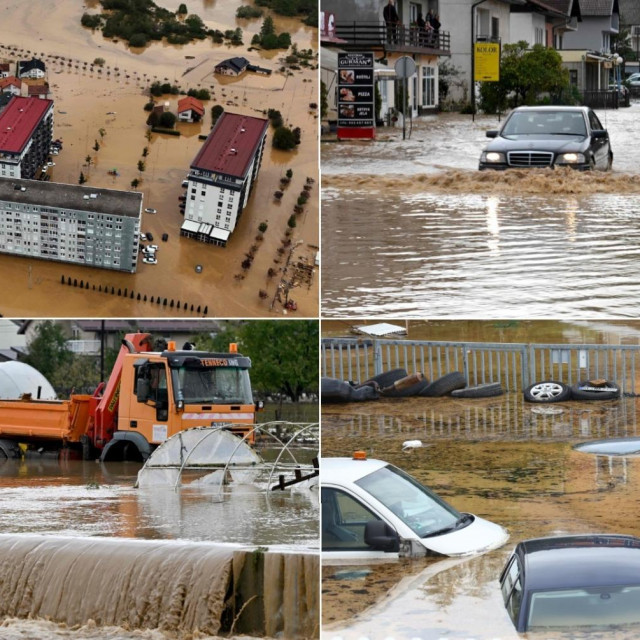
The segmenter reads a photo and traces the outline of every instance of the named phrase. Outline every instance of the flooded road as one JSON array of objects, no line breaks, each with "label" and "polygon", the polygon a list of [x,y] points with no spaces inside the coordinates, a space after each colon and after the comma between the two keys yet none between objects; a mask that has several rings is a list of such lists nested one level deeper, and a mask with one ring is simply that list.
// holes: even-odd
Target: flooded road
[{"label": "flooded road", "polygon": [[[525,404],[520,393],[511,393],[499,398],[480,400],[441,398],[389,399],[355,405],[323,405],[323,455],[350,455],[354,449],[364,449],[370,457],[378,457],[402,467],[458,508],[501,524],[509,530],[510,539],[506,546],[483,556],[467,559],[429,559],[379,565],[323,566],[323,638],[380,638],[377,630],[384,629],[386,638],[503,640],[519,638],[503,606],[497,578],[514,544],[525,538],[571,533],[622,533],[640,536],[637,514],[640,485],[640,459],[589,455],[572,449],[578,443],[605,438],[637,436],[640,432],[640,403],[634,398],[594,403],[569,402],[548,406]],[[402,453],[402,442],[412,439],[420,439],[425,447]],[[590,634],[588,638],[637,638],[637,630],[629,636],[622,633]],[[553,638],[577,638],[576,634],[554,634]],[[549,638],[529,633],[528,638]]]},{"label": "flooded road", "polygon": [[[245,45],[236,48],[204,41],[178,47],[156,42],[144,49],[132,50],[119,41],[108,40],[80,26],[80,17],[87,7],[81,2],[64,2],[46,22],[38,18],[50,10],[45,0],[27,3],[11,0],[0,7],[0,20],[12,28],[0,46],[0,59],[14,60],[35,54],[45,61],[54,104],[54,138],[63,138],[64,147],[50,173],[52,181],[77,184],[81,170],[91,186],[129,190],[132,180],[139,180],[145,207],[157,208],[157,215],[143,213],[142,232],[152,232],[159,247],[157,266],[139,263],[136,275],[1,254],[0,270],[3,274],[1,313],[8,316],[49,316],[52,296],[58,298],[57,315],[73,317],[104,316],[179,316],[240,317],[282,315],[284,308],[275,298],[281,280],[292,281],[296,263],[313,264],[319,243],[317,186],[312,187],[311,196],[297,222],[289,245],[283,246],[288,219],[308,177],[318,179],[317,113],[309,105],[317,101],[317,72],[308,66],[287,74],[278,72],[285,51],[247,51],[252,34],[260,30],[261,20],[235,20],[235,10],[242,2],[225,2],[223,8],[205,0],[193,4],[189,9],[200,14],[211,28],[243,28]],[[182,182],[202,142],[197,136],[210,132],[212,105],[221,105],[228,111],[261,117],[267,107],[279,110],[288,126],[301,128],[301,144],[292,152],[273,150],[269,128],[261,170],[245,210],[226,249],[206,245],[178,235],[183,221],[178,205]],[[179,85],[183,90],[205,88],[211,92],[201,124],[179,123],[180,137],[155,134],[148,140],[144,105],[148,100],[148,86],[156,80]],[[221,78],[213,74],[213,66],[227,57],[245,55],[252,63],[274,69],[271,77],[248,73],[239,78]],[[318,306],[318,277],[298,282],[290,294],[298,305],[297,316],[316,317]],[[296,19],[275,17],[276,28],[289,31],[299,48],[314,48],[318,32]],[[272,197],[289,167],[295,173],[280,203]],[[60,284],[62,275],[90,284],[84,290]],[[166,95],[157,99],[175,113],[180,96]],[[244,271],[240,265],[255,244],[255,258],[250,269]],[[129,297],[105,294],[104,289],[128,289]],[[263,239],[256,241],[261,221],[269,224]],[[106,60],[103,69],[91,65],[98,56]],[[145,171],[138,171],[138,161],[145,158]],[[180,305],[159,304],[165,298]],[[167,232],[169,242],[157,242]],[[202,274],[195,273],[196,264],[202,265]],[[267,292],[266,299],[258,296],[261,289]]]},{"label": "flooded road", "polygon": [[628,133],[639,128],[640,103],[629,108],[605,114],[615,156],[612,174],[580,174],[571,170],[530,172],[477,172],[477,161],[486,141],[484,131],[499,126],[496,118],[480,117],[473,124],[469,116],[443,114],[415,122],[411,139],[403,143],[401,130],[386,130],[375,143],[326,143],[322,145],[323,200],[323,310],[328,317],[349,314],[389,316],[396,313],[411,317],[564,317],[586,312],[591,317],[632,317],[635,313],[635,301],[640,291],[637,285],[640,229],[636,214],[640,200],[640,176],[637,169],[637,153]]}]

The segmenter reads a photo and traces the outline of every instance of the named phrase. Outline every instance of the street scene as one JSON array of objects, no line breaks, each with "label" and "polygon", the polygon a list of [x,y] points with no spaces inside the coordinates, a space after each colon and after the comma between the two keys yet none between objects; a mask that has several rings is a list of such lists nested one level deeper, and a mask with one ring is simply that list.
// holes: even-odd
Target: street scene
[{"label": "street scene", "polygon": [[[225,321],[173,320],[1,320],[0,407],[0,553],[6,570],[0,588],[3,594],[0,612],[3,638],[92,638],[165,640],[192,637],[319,637],[318,453],[317,321]],[[296,342],[283,358],[281,344]],[[282,363],[276,373],[269,364],[275,357]]]},{"label": "street scene", "polygon": [[[548,538],[557,542],[556,572],[547,565],[544,571],[550,589],[540,606],[547,617],[526,636],[546,638],[631,638],[637,635],[638,618],[624,613],[626,588],[603,587],[607,569],[590,567],[596,546],[607,555],[609,546],[626,547],[635,558],[638,530],[633,516],[638,488],[638,363],[640,327],[636,321],[409,321],[394,319],[386,323],[338,320],[322,323],[322,456],[322,464],[323,638],[378,638],[380,628],[388,638],[521,638],[517,613],[525,610],[526,597],[518,605],[503,572],[517,544],[529,539]],[[430,491],[419,500],[415,483],[394,491],[389,482],[404,471]],[[379,533],[372,535],[368,521],[361,538],[365,520],[377,518]],[[333,381],[351,380],[349,398]],[[536,553],[531,542],[527,570],[534,572]],[[585,569],[568,568],[578,552]],[[344,471],[341,478],[334,469],[358,467],[363,471]],[[375,478],[386,469],[386,489]],[[527,590],[526,573],[518,581]],[[624,578],[617,568],[617,585]],[[593,582],[580,582],[589,573]],[[445,527],[445,515],[454,521]]]},{"label": "street scene", "polygon": [[[551,6],[533,1],[518,7],[506,2],[464,3],[459,12],[447,3],[393,3],[394,29],[378,9],[357,0],[345,4],[323,1],[325,23],[321,36],[321,82],[326,92],[321,149],[322,167],[323,313],[326,317],[361,316],[516,318],[587,316],[600,318],[635,316],[637,294],[637,226],[634,214],[639,193],[635,136],[639,110],[633,25],[639,20],[634,3],[555,3]],[[356,52],[373,52],[369,72],[376,114],[367,127],[339,113],[345,102],[338,64],[357,64]],[[499,55],[500,76],[480,82],[473,70],[490,44]],[[525,79],[525,64],[556,69],[545,88]],[[440,14],[437,32],[421,25],[427,15]],[[515,106],[525,116],[517,126],[509,117]],[[475,56],[471,56],[470,41],[479,43]],[[411,60],[408,78],[402,65]]]},{"label": "street scene", "polygon": [[[15,173],[13,148],[28,143],[24,140],[0,140],[5,169],[0,179],[37,179],[45,191],[59,182],[79,193],[78,220],[91,225],[90,215],[111,214],[103,205],[105,193],[142,193],[141,202],[115,212],[124,219],[120,243],[89,243],[93,237],[58,227],[57,244],[40,233],[20,244],[16,235],[1,238],[0,268],[5,275],[3,315],[48,317],[51,296],[59,297],[59,316],[111,316],[257,317],[275,315],[317,316],[318,288],[317,28],[309,25],[309,11],[284,16],[264,6],[247,17],[237,17],[243,2],[225,2],[223,7],[199,0],[178,15],[179,3],[142,3],[157,15],[167,9],[166,27],[181,31],[170,40],[147,39],[141,47],[137,38],[105,37],[112,23],[91,21],[111,11],[98,2],[67,2],[45,21],[50,6],[45,2],[4,2],[1,23],[11,26],[0,46],[0,89],[7,127],[14,109],[7,99],[50,103],[43,135],[37,134],[43,155],[21,162],[22,173]],[[27,189],[19,197],[12,183],[4,200],[41,206],[46,198]],[[265,20],[274,37],[287,33],[288,41],[259,45]],[[27,76],[16,78],[18,62],[37,65]],[[221,182],[224,175],[226,188],[216,197]],[[215,156],[217,173],[210,172]],[[22,230],[6,228],[11,235]]]}]

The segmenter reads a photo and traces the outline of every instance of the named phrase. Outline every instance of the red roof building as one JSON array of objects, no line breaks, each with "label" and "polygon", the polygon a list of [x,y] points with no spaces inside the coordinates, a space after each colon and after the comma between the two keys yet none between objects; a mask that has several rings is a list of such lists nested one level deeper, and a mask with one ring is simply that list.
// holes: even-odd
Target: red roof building
[{"label": "red roof building", "polygon": [[0,78],[0,92],[10,91],[12,88],[19,92],[21,89],[22,81],[14,76],[9,76],[5,78]]},{"label": "red roof building", "polygon": [[204,115],[204,107],[203,103],[199,100],[191,96],[186,97],[181,99],[178,103],[178,114],[191,110],[197,114],[201,117]]},{"label": "red roof building", "polygon": [[48,82],[43,84],[32,84],[28,86],[28,97],[37,97],[42,99],[46,99],[50,94],[49,86]]}]

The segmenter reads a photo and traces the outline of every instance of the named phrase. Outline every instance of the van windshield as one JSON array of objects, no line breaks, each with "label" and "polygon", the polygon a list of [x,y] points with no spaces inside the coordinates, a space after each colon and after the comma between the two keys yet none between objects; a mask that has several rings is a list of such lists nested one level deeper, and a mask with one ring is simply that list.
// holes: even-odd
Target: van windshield
[{"label": "van windshield", "polygon": [[186,404],[192,403],[205,404],[252,404],[253,402],[248,370],[234,367],[191,367],[183,366],[178,368],[177,373],[179,388],[182,398]]},{"label": "van windshield", "polygon": [[394,513],[421,538],[450,532],[464,525],[465,517],[435,494],[398,468],[388,465],[355,482],[382,503]]}]

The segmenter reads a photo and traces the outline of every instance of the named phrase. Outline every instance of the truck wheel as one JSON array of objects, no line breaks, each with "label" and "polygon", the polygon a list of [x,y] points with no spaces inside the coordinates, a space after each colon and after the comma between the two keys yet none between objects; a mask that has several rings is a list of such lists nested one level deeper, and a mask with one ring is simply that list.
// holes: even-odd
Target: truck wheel
[{"label": "truck wheel", "polygon": [[10,440],[0,439],[0,460],[5,459],[19,459],[23,456],[20,448],[17,442]]},{"label": "truck wheel", "polygon": [[467,384],[466,379],[462,373],[458,372],[452,372],[437,379],[427,386],[420,395],[423,397],[441,397],[449,394],[456,389],[463,389]]}]

